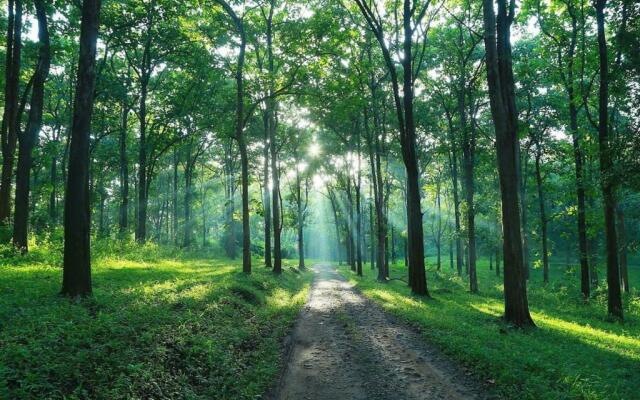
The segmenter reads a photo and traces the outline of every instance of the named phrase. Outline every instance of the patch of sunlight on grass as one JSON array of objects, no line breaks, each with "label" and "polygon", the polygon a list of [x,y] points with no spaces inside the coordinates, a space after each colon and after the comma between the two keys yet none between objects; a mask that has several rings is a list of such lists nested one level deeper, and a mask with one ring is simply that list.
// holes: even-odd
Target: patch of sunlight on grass
[{"label": "patch of sunlight on grass", "polygon": [[[540,328],[543,327],[574,336],[581,341],[614,352],[625,355],[630,355],[634,358],[640,359],[640,340],[626,336],[613,334],[587,325],[587,326],[552,317],[543,313],[533,312],[532,316]],[[631,350],[631,354],[627,351],[623,350]]]},{"label": "patch of sunlight on grass", "polygon": [[266,298],[268,304],[277,307],[284,307],[289,306],[293,303],[298,304],[305,302],[306,300],[309,288],[308,283],[304,288],[296,293],[295,291],[292,297],[292,292],[283,288],[277,288],[271,292],[271,294]]},{"label": "patch of sunlight on grass", "polygon": [[498,317],[502,315],[504,311],[503,306],[499,303],[489,303],[475,304],[471,303],[470,306],[480,312],[493,316]]},{"label": "patch of sunlight on grass", "polygon": [[137,261],[124,259],[120,258],[110,257],[105,257],[96,262],[96,272],[100,272],[101,269],[117,269],[148,268],[154,264],[142,261]]},{"label": "patch of sunlight on grass", "polygon": [[413,298],[405,296],[401,294],[382,289],[368,289],[364,290],[366,297],[374,297],[381,300],[385,302],[385,305],[393,305],[393,307],[401,308],[406,307],[424,307],[424,303]]},{"label": "patch of sunlight on grass", "polygon": [[183,299],[193,301],[198,301],[205,300],[211,292],[212,286],[211,284],[196,284],[175,294],[175,299],[178,300]]}]

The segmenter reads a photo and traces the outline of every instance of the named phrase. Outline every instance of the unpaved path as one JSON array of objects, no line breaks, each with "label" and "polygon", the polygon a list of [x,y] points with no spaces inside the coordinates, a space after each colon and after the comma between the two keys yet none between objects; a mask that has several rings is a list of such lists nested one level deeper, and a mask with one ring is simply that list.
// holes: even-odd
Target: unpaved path
[{"label": "unpaved path", "polygon": [[275,390],[275,400],[307,400],[440,399],[484,399],[481,387],[465,375],[463,371],[427,345],[417,332],[394,319],[354,290],[333,267],[326,265],[317,265],[313,267],[316,273],[309,302],[300,316],[293,333],[293,342],[288,363]]}]

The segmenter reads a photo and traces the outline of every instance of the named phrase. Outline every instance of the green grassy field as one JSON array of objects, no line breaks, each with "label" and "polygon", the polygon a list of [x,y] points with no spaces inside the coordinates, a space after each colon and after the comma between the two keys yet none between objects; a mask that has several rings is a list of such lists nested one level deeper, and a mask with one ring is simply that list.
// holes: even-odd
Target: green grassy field
[{"label": "green grassy field", "polygon": [[[550,285],[543,287],[541,273],[537,270],[532,271],[529,287],[530,310],[538,328],[523,332],[509,329],[499,318],[503,311],[501,279],[488,269],[488,261],[480,260],[478,268],[480,295],[469,294],[466,280],[457,277],[447,266],[438,274],[430,265],[428,273],[428,281],[432,299],[414,297],[404,282],[397,280],[386,283],[377,283],[375,271],[366,266],[364,278],[359,278],[345,266],[340,267],[343,274],[349,278],[363,294],[381,305],[389,311],[419,328],[426,339],[466,366],[498,394],[510,399],[640,399],[640,295],[640,271],[633,270],[630,278],[634,291],[624,297],[626,321],[622,324],[608,321],[606,315],[606,292],[604,288],[597,289],[592,299],[586,305],[580,298],[575,271],[566,271],[564,267],[554,269]],[[393,265],[391,276],[406,279],[405,266]]]},{"label": "green grassy field", "polygon": [[[4,256],[0,266],[0,399],[135,399],[254,399],[269,387],[280,365],[280,345],[307,297],[311,273],[300,274],[287,267],[280,278],[275,276],[256,261],[251,277],[242,274],[239,262],[196,257],[152,246],[138,250],[110,248],[94,252],[93,274],[94,296],[78,302],[59,296],[61,269],[57,250],[38,249],[25,258]],[[99,254],[121,254],[116,258]]]}]

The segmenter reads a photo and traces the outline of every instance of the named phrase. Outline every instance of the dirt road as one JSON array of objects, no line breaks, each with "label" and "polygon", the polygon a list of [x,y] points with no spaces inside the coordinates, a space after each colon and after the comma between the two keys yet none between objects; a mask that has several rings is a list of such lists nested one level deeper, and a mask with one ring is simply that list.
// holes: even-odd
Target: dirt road
[{"label": "dirt road", "polygon": [[275,400],[307,400],[440,399],[484,399],[480,386],[473,382],[463,371],[425,343],[418,333],[393,318],[359,294],[330,265],[317,265],[313,267],[316,274],[309,302],[300,317],[293,332],[293,342],[288,363],[275,390]]}]

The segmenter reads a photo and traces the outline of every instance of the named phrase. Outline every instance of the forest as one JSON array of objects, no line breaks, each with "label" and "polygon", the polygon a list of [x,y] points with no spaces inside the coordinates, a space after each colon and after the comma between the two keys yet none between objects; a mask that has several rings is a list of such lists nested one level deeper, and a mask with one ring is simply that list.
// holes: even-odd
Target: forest
[{"label": "forest", "polygon": [[588,399],[640,399],[640,3],[632,0],[5,0],[0,2],[0,83],[2,108],[0,194],[0,399]]}]

